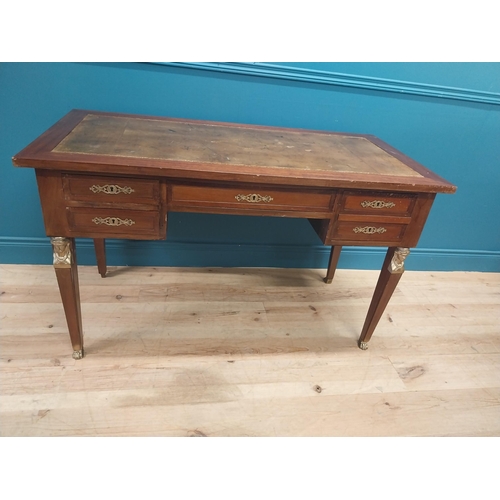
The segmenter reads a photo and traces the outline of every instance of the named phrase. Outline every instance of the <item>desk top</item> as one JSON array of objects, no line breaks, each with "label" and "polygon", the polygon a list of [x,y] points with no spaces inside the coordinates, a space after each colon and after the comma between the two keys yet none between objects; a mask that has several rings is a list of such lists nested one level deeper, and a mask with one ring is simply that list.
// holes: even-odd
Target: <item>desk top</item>
[{"label": "desk top", "polygon": [[73,110],[50,129],[12,159],[15,165],[40,168],[107,172],[123,174],[252,182],[272,182],[283,185],[304,185],[320,187],[346,187],[355,182],[357,187],[389,187],[393,189],[430,192],[454,192],[455,187],[374,136],[366,135],[200,121],[77,110]]}]

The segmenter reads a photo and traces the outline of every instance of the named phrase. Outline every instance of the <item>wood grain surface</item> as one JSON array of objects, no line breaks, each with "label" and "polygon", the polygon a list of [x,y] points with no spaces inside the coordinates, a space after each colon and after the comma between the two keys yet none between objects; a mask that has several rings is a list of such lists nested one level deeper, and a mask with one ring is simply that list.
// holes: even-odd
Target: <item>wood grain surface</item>
[{"label": "wood grain surface", "polygon": [[189,268],[110,268],[104,281],[93,267],[79,266],[86,358],[79,361],[72,360],[65,319],[52,266],[1,265],[0,270],[0,432],[2,436],[499,436],[500,428],[500,273],[405,272],[382,318],[368,352],[357,349],[356,342],[379,273],[375,271],[337,270],[332,285],[323,284],[324,270]]}]

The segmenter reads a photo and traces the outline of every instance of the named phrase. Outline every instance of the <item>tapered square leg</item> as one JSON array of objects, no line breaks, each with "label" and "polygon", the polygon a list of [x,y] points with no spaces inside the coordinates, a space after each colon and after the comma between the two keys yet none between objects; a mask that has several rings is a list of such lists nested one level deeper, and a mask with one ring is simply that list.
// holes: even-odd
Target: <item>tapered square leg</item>
[{"label": "tapered square leg", "polygon": [[97,263],[98,271],[103,278],[105,277],[107,270],[106,260],[105,239],[94,239],[94,244]]},{"label": "tapered square leg", "polygon": [[332,246],[331,251],[328,268],[326,277],[324,279],[325,283],[329,284],[332,283],[333,278],[336,270],[342,247],[343,246]]},{"label": "tapered square leg", "polygon": [[54,237],[50,239],[53,247],[53,262],[63,305],[71,341],[73,348],[73,359],[80,359],[84,356],[83,335],[78,277],[76,257],[76,251],[74,238]]},{"label": "tapered square leg", "polygon": [[365,321],[359,340],[358,345],[361,349],[366,350],[370,339],[404,271],[404,260],[410,252],[408,248],[390,247],[387,252],[368,312]]}]

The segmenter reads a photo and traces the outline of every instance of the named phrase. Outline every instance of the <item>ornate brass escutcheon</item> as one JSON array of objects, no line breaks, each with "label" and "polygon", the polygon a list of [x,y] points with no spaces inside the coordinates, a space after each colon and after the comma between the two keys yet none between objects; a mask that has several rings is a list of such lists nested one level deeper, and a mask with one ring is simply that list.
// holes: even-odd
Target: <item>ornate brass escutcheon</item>
[{"label": "ornate brass escutcheon", "polygon": [[126,186],[123,187],[116,185],[105,184],[107,185],[101,186],[97,185],[93,185],[89,188],[92,192],[96,193],[115,194],[130,194],[134,192],[133,188]]},{"label": "ornate brass escutcheon", "polygon": [[377,234],[382,234],[386,232],[387,230],[383,227],[378,227],[378,228],[371,226],[366,226],[364,227],[357,227],[353,228],[353,232],[355,233],[372,234],[379,233]]},{"label": "ornate brass escutcheon", "polygon": [[108,217],[104,218],[100,217],[96,217],[91,221],[93,222],[97,225],[104,224],[110,226],[119,226],[124,225],[131,226],[136,223],[135,222],[134,220],[130,219],[121,219],[117,217]]},{"label": "ornate brass escutcheon", "polygon": [[365,201],[361,202],[361,206],[364,208],[372,208],[376,209],[387,208],[393,208],[396,204],[392,202],[385,202],[381,200],[375,200],[373,201]]},{"label": "ornate brass escutcheon", "polygon": [[238,202],[244,201],[252,203],[256,203],[263,202],[268,203],[274,200],[272,197],[267,195],[263,196],[259,194],[251,194],[247,195],[239,194],[235,196],[235,198]]}]

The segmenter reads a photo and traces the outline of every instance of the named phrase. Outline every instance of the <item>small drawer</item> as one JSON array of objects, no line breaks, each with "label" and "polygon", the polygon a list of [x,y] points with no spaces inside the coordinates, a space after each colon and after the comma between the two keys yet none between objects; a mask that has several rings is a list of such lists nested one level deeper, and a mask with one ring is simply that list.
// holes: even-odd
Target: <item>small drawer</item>
[{"label": "small drawer", "polygon": [[269,211],[278,210],[295,211],[330,212],[332,205],[332,195],[328,193],[301,192],[270,190],[244,187],[232,188],[224,188],[200,186],[172,185],[170,201],[172,207],[211,207],[248,210],[255,209]]},{"label": "small drawer", "polygon": [[96,209],[68,207],[67,212],[70,230],[75,236],[88,237],[116,237],[134,239],[161,239],[165,236],[161,234],[166,230],[160,227],[160,216],[157,211],[135,210],[123,210],[111,208],[103,208]]},{"label": "small drawer", "polygon": [[342,240],[355,242],[359,241],[374,242],[390,242],[397,243],[401,241],[407,227],[407,224],[400,224],[373,222],[367,222],[353,221],[343,222],[337,222],[333,229],[331,239],[336,240]]},{"label": "small drawer", "polygon": [[356,192],[354,193],[345,193],[342,200],[341,207],[341,213],[401,215],[410,215],[416,199],[415,195],[406,195],[386,193],[365,193]]},{"label": "small drawer", "polygon": [[89,202],[108,203],[129,203],[155,205],[159,205],[159,181],[129,178],[110,177],[75,175],[64,175],[63,183],[66,200]]}]

